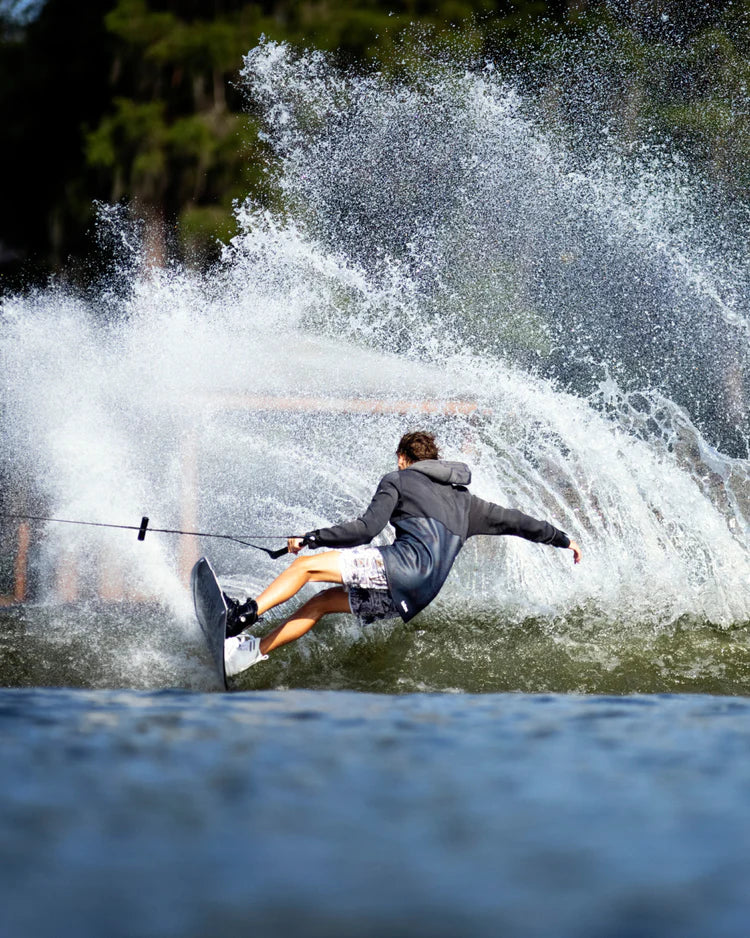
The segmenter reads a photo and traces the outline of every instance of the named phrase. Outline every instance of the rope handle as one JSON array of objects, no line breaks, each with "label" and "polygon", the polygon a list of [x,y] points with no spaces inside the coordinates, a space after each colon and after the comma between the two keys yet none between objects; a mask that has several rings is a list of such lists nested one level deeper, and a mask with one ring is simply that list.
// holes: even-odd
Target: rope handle
[{"label": "rope handle", "polygon": [[294,537],[303,537],[299,535],[276,534],[272,535],[247,534],[240,537],[231,535],[215,533],[186,531],[177,529],[165,529],[149,528],[149,516],[143,516],[140,525],[128,525],[55,518],[40,516],[0,513],[0,517],[17,520],[36,521],[108,528],[124,530],[133,530],[138,532],[137,537],[138,541],[145,541],[146,532],[228,540],[267,553],[272,559],[276,559],[288,553],[288,546],[275,550],[251,543],[243,538],[251,538],[255,540],[267,540]]}]

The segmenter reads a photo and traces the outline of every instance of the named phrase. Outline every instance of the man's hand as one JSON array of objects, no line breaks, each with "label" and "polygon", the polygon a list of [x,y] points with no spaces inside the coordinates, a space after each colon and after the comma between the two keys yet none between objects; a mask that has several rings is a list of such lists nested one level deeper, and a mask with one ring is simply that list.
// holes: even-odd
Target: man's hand
[{"label": "man's hand", "polygon": [[301,538],[293,538],[288,538],[287,545],[289,553],[296,555],[304,548],[303,539]]},{"label": "man's hand", "polygon": [[579,545],[575,541],[571,540],[568,548],[574,552],[574,564],[577,564],[581,562],[581,551]]}]

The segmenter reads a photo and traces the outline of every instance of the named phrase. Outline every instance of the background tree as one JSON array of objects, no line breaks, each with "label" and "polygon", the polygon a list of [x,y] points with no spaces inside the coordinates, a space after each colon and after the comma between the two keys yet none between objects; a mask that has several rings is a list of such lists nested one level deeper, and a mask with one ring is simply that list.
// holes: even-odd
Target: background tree
[{"label": "background tree", "polygon": [[[103,21],[116,42],[111,74],[115,95],[107,112],[85,136],[86,163],[98,172],[100,187],[109,187],[108,198],[113,201],[126,197],[134,202],[136,212],[146,220],[149,253],[161,263],[168,255],[167,230],[174,231],[181,254],[196,261],[205,260],[212,242],[231,233],[231,201],[257,186],[258,137],[253,121],[241,112],[240,98],[232,84],[243,54],[257,40],[260,17],[256,5],[221,3],[146,4],[145,0],[119,0]],[[183,7],[183,17],[167,7]],[[192,8],[204,15],[191,17]]]},{"label": "background tree", "polygon": [[750,163],[748,136],[748,69],[750,0],[726,0],[711,5],[693,0],[356,0],[338,8],[323,0],[90,0],[84,12],[64,0],[0,0],[0,93],[5,145],[0,151],[0,177],[4,185],[0,223],[0,280],[8,289],[53,270],[75,269],[75,260],[91,255],[90,232],[94,200],[127,200],[148,223],[149,253],[160,263],[171,254],[201,265],[214,256],[217,238],[227,238],[233,231],[232,201],[249,193],[262,200],[273,201],[272,175],[261,172],[272,158],[258,139],[258,126],[235,84],[243,55],[261,36],[328,50],[349,67],[399,68],[408,53],[408,35],[417,27],[429,28],[432,47],[458,50],[465,58],[489,56],[532,91],[551,126],[557,126],[569,145],[590,153],[593,128],[607,123],[610,140],[620,138],[624,148],[655,139],[677,146],[733,199],[747,200]]}]

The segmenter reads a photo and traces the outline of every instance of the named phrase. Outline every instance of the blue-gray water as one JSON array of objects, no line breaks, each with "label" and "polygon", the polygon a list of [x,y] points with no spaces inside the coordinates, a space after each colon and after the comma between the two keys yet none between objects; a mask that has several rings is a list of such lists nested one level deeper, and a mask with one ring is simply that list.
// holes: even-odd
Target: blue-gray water
[{"label": "blue-gray water", "polygon": [[0,692],[2,816],[0,899],[0,933],[9,936],[179,936],[240,935],[556,936],[698,938],[746,935],[750,911],[750,702],[741,698],[675,695],[622,697],[508,694],[373,695],[349,692],[297,691],[218,694],[50,689],[6,689]]}]

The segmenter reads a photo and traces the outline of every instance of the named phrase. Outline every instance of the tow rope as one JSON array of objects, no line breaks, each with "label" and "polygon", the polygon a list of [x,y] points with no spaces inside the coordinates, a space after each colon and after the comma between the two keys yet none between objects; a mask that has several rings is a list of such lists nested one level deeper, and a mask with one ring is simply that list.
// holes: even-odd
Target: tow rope
[{"label": "tow rope", "polygon": [[287,539],[298,535],[271,535],[249,534],[238,536],[216,533],[198,532],[175,529],[165,529],[149,528],[149,519],[146,515],[142,517],[140,525],[129,525],[75,520],[27,515],[0,513],[0,517],[22,521],[37,521],[41,522],[88,526],[137,531],[137,537],[138,541],[144,541],[147,532],[158,533],[227,540],[267,553],[272,559],[276,559],[288,553],[288,547],[274,550],[249,542],[246,538],[257,540]]}]

